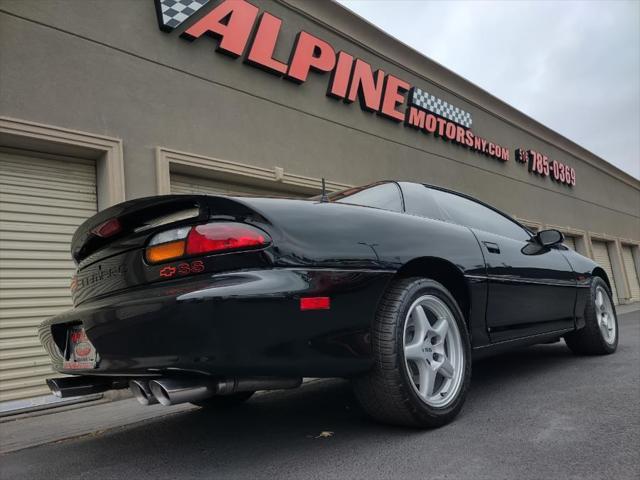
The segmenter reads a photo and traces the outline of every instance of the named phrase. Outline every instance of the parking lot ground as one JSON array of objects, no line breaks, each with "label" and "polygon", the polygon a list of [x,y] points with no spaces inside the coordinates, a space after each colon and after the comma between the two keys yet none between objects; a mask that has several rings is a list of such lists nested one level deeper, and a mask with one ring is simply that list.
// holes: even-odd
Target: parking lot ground
[{"label": "parking lot ground", "polygon": [[0,444],[7,453],[0,455],[0,479],[67,479],[282,478],[327,479],[331,478],[526,479],[637,479],[640,471],[640,311],[620,314],[620,342],[617,354],[604,357],[578,357],[571,354],[563,342],[527,348],[474,363],[473,381],[464,410],[452,424],[436,430],[423,431],[385,426],[371,422],[358,407],[346,381],[338,380],[312,382],[297,390],[260,395],[233,412],[217,413],[181,405],[170,411],[158,406],[143,409],[132,399],[0,424]]}]

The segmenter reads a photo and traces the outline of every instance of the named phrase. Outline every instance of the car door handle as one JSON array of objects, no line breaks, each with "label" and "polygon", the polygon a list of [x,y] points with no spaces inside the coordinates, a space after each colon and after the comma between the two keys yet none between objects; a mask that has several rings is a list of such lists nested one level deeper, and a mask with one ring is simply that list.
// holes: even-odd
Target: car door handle
[{"label": "car door handle", "polygon": [[483,241],[483,243],[487,249],[490,253],[500,254],[500,250],[499,245],[493,242]]}]

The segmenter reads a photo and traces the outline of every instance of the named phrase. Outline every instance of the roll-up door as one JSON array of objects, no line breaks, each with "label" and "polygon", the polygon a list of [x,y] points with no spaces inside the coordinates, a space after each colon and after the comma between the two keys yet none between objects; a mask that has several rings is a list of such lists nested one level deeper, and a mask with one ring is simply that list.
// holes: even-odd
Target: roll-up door
[{"label": "roll-up door", "polygon": [[628,245],[622,245],[622,253],[623,261],[629,283],[630,292],[632,301],[640,301],[640,284],[632,253],[632,247]]},{"label": "roll-up door", "polygon": [[32,397],[49,393],[44,381],[51,373],[48,357],[38,341],[37,326],[45,319],[71,307],[69,284],[75,268],[70,255],[70,241],[77,226],[97,211],[95,163],[81,160],[51,159],[0,152],[0,401]]},{"label": "roll-up door", "polygon": [[171,173],[171,193],[184,194],[194,193],[203,194],[250,195],[281,196],[299,196],[301,195],[291,193],[285,189],[271,189],[236,183],[231,183],[205,178],[187,175],[175,174]]},{"label": "roll-up door", "polygon": [[576,250],[575,238],[570,236],[565,236],[565,238],[564,242],[566,246],[574,250]]},{"label": "roll-up door", "polygon": [[615,304],[618,304],[618,297],[610,259],[606,242],[598,241],[594,240],[592,243],[594,259],[605,271],[610,281],[612,289],[612,293]]}]

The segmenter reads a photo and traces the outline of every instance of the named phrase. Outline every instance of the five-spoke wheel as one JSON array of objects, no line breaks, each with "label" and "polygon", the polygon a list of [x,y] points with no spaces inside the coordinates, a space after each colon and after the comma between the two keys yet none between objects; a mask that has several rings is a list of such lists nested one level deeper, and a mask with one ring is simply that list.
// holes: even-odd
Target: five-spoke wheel
[{"label": "five-spoke wheel", "polygon": [[601,277],[593,277],[589,298],[586,304],[583,316],[584,327],[565,335],[567,346],[574,352],[580,354],[596,355],[609,354],[616,351],[618,340],[618,329],[616,313],[609,287]]},{"label": "five-spoke wheel", "polygon": [[470,381],[471,369],[469,336],[463,315],[456,300],[442,284],[430,279],[412,277],[398,279],[392,284],[381,301],[372,330],[371,341],[374,366],[370,372],[353,380],[355,393],[365,410],[374,418],[389,423],[419,427],[437,427],[451,421],[459,412],[463,404]]},{"label": "five-spoke wheel", "polygon": [[464,355],[460,334],[453,314],[444,302],[434,295],[425,295],[414,301],[407,316],[404,329],[404,350],[405,364],[413,386],[424,402],[435,407],[444,406],[455,397],[460,387],[464,364]]},{"label": "five-spoke wheel", "polygon": [[601,285],[596,288],[595,304],[596,308],[596,314],[600,330],[605,341],[610,344],[616,339],[616,321],[612,303],[606,291]]}]

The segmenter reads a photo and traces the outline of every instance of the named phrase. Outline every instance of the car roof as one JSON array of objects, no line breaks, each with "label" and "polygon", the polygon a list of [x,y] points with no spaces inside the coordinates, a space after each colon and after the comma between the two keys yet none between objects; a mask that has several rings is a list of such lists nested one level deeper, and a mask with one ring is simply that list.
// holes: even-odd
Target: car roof
[{"label": "car roof", "polygon": [[[406,184],[408,183],[418,185],[456,195],[477,203],[499,214],[512,221],[532,235],[536,235],[533,231],[508,214],[487,203],[472,196],[452,189],[436,185],[420,182],[396,180],[388,180],[386,181],[398,184],[401,188],[403,183]],[[382,183],[381,181],[376,183]]]}]

